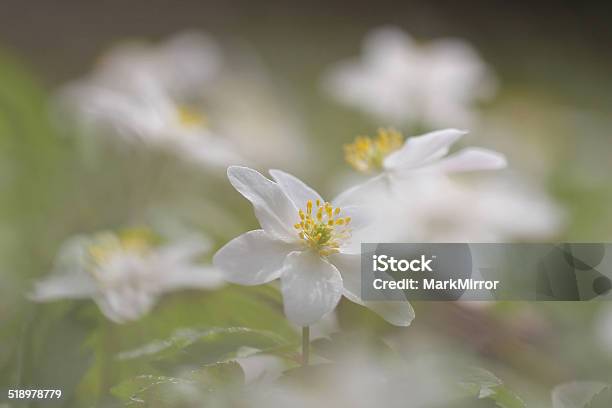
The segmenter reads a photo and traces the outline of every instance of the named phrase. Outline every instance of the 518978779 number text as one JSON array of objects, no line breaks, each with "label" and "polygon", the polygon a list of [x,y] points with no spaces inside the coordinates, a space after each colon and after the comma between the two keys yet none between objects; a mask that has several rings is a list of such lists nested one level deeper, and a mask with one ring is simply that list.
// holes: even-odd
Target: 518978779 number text
[{"label": "518978779 number text", "polygon": [[8,399],[59,399],[62,395],[62,391],[58,389],[8,389]]}]

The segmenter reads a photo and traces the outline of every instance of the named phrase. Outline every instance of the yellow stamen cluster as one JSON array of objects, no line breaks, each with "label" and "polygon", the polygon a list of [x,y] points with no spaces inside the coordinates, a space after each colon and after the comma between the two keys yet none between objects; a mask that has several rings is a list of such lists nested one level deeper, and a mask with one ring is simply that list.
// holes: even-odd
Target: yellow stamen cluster
[{"label": "yellow stamen cluster", "polygon": [[177,113],[180,124],[186,127],[191,127],[206,126],[206,119],[204,115],[196,110],[184,105],[177,106]]},{"label": "yellow stamen cluster", "polygon": [[383,160],[392,152],[397,150],[402,146],[403,140],[401,133],[393,129],[380,128],[377,133],[376,137],[372,138],[365,136],[360,136],[356,137],[353,143],[344,146],[345,159],[352,167],[361,172],[372,172],[370,171],[381,169],[383,164]]},{"label": "yellow stamen cluster", "polygon": [[88,247],[89,254],[94,263],[98,264],[102,264],[106,262],[115,254],[119,252],[129,252],[141,254],[147,252],[151,247],[154,241],[154,235],[150,230],[138,228],[124,230],[118,234],[106,233],[101,234],[96,238],[96,242]]},{"label": "yellow stamen cluster", "polygon": [[318,200],[315,201],[316,208],[313,208],[313,200],[308,200],[306,204],[306,211],[299,209],[300,222],[294,225],[300,238],[310,247],[318,251],[320,255],[325,256],[338,253],[342,242],[350,238],[350,227],[351,217],[341,217],[341,209],[338,207],[335,208],[329,203]]}]

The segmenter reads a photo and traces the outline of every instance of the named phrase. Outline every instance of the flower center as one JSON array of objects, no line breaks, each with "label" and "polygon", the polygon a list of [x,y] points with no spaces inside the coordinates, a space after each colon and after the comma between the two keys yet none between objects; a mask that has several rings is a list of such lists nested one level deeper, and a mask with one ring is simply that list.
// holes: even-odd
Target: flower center
[{"label": "flower center", "polygon": [[178,105],[177,110],[178,120],[182,126],[191,128],[194,127],[205,126],[207,122],[205,116],[200,112],[188,106],[184,105]]},{"label": "flower center", "polygon": [[293,226],[298,230],[298,235],[309,247],[318,251],[320,255],[325,256],[339,252],[341,244],[345,241],[350,238],[350,227],[351,217],[341,217],[341,209],[338,207],[335,208],[329,203],[316,200],[316,208],[313,209],[313,200],[308,200],[306,204],[306,212],[300,209],[298,213],[301,221]]},{"label": "flower center", "polygon": [[392,152],[397,150],[402,146],[403,138],[400,132],[390,128],[388,129],[382,128],[378,130],[376,137],[372,138],[365,136],[360,136],[356,137],[353,143],[344,145],[345,160],[354,168],[358,171],[366,173],[374,170],[378,170],[382,168],[384,159]]},{"label": "flower center", "polygon": [[110,233],[104,233],[97,237],[96,242],[88,247],[88,252],[92,260],[95,265],[101,265],[106,263],[115,255],[119,253],[126,252],[137,254],[144,254],[150,250],[154,241],[154,235],[151,231],[146,229],[135,228],[124,230],[117,235]]}]

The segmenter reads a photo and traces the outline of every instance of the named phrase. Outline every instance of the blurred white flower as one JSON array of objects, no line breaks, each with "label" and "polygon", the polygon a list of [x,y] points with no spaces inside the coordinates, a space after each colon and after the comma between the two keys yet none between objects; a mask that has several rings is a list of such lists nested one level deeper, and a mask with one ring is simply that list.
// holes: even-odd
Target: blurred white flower
[{"label": "blurred white flower", "polygon": [[193,31],[188,31],[176,35],[156,45],[135,41],[118,44],[102,55],[95,70],[90,77],[94,82],[119,90],[139,92],[139,81],[145,79],[153,81],[170,95],[176,97],[187,94],[191,94],[195,91],[194,87],[200,87],[211,84],[218,76],[223,68],[223,60],[222,51],[216,42],[211,38],[201,33]]},{"label": "blurred white flower", "polygon": [[260,353],[262,351],[253,348],[243,347],[238,352],[238,356],[235,360],[240,366],[244,375],[244,381],[246,385],[255,383],[259,385],[271,383],[280,377],[287,367],[282,358],[272,355]]},{"label": "blurred white flower", "polygon": [[140,82],[139,91],[127,92],[92,83],[76,85],[65,90],[65,95],[78,105],[82,113],[81,124],[100,133],[106,130],[120,137],[125,142],[135,144],[143,144],[169,150],[181,157],[203,165],[225,167],[228,163],[245,161],[228,141],[213,134],[206,126],[206,120],[203,114],[191,107],[178,105],[152,80],[144,78],[134,79]]},{"label": "blurred white flower", "polygon": [[153,233],[148,230],[130,229],[119,234],[104,232],[91,236],[79,236],[67,241],[60,250],[53,270],[50,276],[35,283],[30,299],[41,302],[65,299],[92,298],[106,317],[119,324],[138,319],[150,311],[153,307],[158,296],[169,291],[190,288],[210,289],[219,287],[223,283],[220,273],[211,266],[202,266],[195,263],[195,258],[209,249],[209,245],[199,237],[189,237],[165,244],[159,244]]},{"label": "blurred white flower", "polygon": [[349,189],[338,198],[341,202],[345,202],[365,188],[370,189],[376,185],[387,185],[391,190],[404,179],[423,173],[450,173],[500,169],[506,167],[506,158],[501,154],[484,148],[466,148],[448,156],[450,146],[468,132],[452,129],[447,129],[431,132],[421,136],[411,137],[402,142],[402,136],[398,131],[391,129],[379,129],[377,136],[372,138],[361,136],[356,138],[355,142],[345,146],[345,155],[346,161],[359,171],[366,173],[380,173],[368,181]]},{"label": "blurred white flower", "polygon": [[318,321],[334,309],[343,294],[352,301],[369,307],[391,323],[404,326],[409,325],[415,315],[409,302],[364,302],[360,296],[360,255],[350,243],[351,234],[363,227],[358,207],[340,208],[324,201],[318,193],[293,176],[278,170],[269,171],[275,182],[268,179],[256,171],[245,167],[232,166],[228,170],[229,180],[236,190],[251,202],[262,229],[248,232],[232,240],[217,252],[213,259],[214,265],[220,269],[228,281],[245,285],[258,285],[280,278],[285,312],[290,321],[301,326],[308,326]]},{"label": "blurred white flower", "polygon": [[337,333],[341,330],[339,325],[337,313],[335,311],[326,315],[322,319],[310,326],[310,340],[313,341],[317,339],[325,338],[329,338],[333,333]]},{"label": "blurred white flower", "polygon": [[339,101],[359,109],[395,126],[408,125],[425,125],[429,127],[443,127],[451,125],[470,126],[475,118],[474,103],[493,96],[496,86],[496,82],[490,70],[470,44],[458,39],[443,39],[420,45],[401,29],[394,27],[385,27],[373,31],[366,36],[361,58],[339,63],[326,74],[323,84],[327,91]]},{"label": "blurred white flower", "polygon": [[[578,381],[561,384],[555,387],[551,394],[553,408],[567,408],[590,407],[593,397],[610,387],[608,384],[600,382],[590,381]],[[612,401],[605,401],[606,403],[610,403]]]},{"label": "blurred white flower", "polygon": [[452,179],[445,175],[433,173],[420,173],[413,177],[402,180],[391,195],[384,185],[371,185],[361,190],[358,196],[353,195],[352,200],[360,199],[372,218],[372,226],[361,231],[354,239],[369,242],[504,242],[516,240],[540,240],[553,238],[561,228],[564,218],[562,210],[544,194],[516,180],[501,179],[467,182]]},{"label": "blurred white flower", "polygon": [[225,167],[230,164],[263,162],[276,163],[294,159],[304,151],[300,132],[287,107],[286,101],[279,102],[271,90],[272,85],[251,61],[230,64],[213,41],[202,33],[189,32],[177,35],[158,45],[135,43],[119,45],[103,56],[95,70],[86,78],[67,85],[60,93],[60,105],[68,116],[76,113],[77,122],[87,132],[116,135],[124,141],[148,144],[173,151],[183,158],[205,165]]},{"label": "blurred white flower", "polygon": [[455,381],[450,378],[448,367],[437,366],[425,361],[414,361],[410,367],[401,362],[395,365],[389,365],[371,357],[371,350],[346,350],[347,356],[339,363],[312,366],[310,373],[303,374],[308,380],[307,385],[291,380],[290,374],[288,380],[272,386],[249,390],[248,395],[249,406],[258,407],[283,406],[300,407],[354,407],[361,408],[390,407],[395,408],[406,407],[423,408],[428,407],[467,406],[462,404],[457,404],[456,400],[462,396]]},{"label": "blurred white flower", "polygon": [[209,92],[203,92],[202,97],[210,128],[217,134],[232,141],[237,146],[238,152],[255,165],[265,167],[277,166],[302,171],[308,170],[308,164],[312,159],[309,141],[303,130],[302,120],[291,102],[291,97],[277,90],[285,85],[278,79],[269,77],[266,70],[253,58],[244,58],[235,63],[240,67],[239,72],[224,70],[224,78]]},{"label": "blurred white flower", "polygon": [[439,130],[420,136],[408,138],[403,144],[401,134],[393,129],[380,129],[375,138],[359,137],[351,144],[345,146],[346,161],[358,171],[375,175],[366,181],[346,190],[337,199],[338,205],[352,205],[357,202],[367,212],[372,220],[371,227],[362,230],[354,237],[356,241],[373,242],[462,242],[520,240],[535,240],[551,238],[558,232],[563,223],[564,215],[560,208],[541,192],[516,179],[498,178],[494,180],[466,182],[452,178],[453,174],[473,171],[501,169],[507,166],[505,155],[487,149],[470,147],[449,155],[450,146],[467,133],[454,129]]}]

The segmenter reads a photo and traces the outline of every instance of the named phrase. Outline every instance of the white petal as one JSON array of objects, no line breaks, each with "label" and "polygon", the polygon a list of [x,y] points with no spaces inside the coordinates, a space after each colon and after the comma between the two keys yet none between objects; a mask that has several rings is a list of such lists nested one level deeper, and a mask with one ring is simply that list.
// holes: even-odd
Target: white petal
[{"label": "white petal", "polygon": [[135,80],[145,77],[153,79],[161,86],[177,94],[194,93],[207,81],[214,78],[221,66],[221,56],[217,45],[206,36],[196,32],[184,32],[176,35],[158,46],[139,42],[126,42],[114,47],[107,53],[103,55],[95,72],[95,78],[105,85],[118,87],[127,91],[133,91]]},{"label": "white petal", "polygon": [[[168,148],[174,148],[176,152],[187,158],[199,164],[209,167],[224,167],[230,164],[241,163],[247,162],[238,152],[236,147],[219,136],[211,134],[203,129],[195,132],[190,131],[185,134],[178,134],[175,139],[169,139],[165,140]],[[181,128],[179,133],[185,133]]]},{"label": "white petal", "polygon": [[257,285],[265,283],[280,277],[284,261],[289,252],[293,250],[292,246],[272,238],[264,230],[255,230],[246,233],[232,240],[219,250],[213,257],[213,264],[222,272],[225,279],[230,282],[245,285]]},{"label": "white petal", "polygon": [[88,274],[86,270],[89,255],[87,249],[92,242],[90,237],[79,235],[66,240],[61,246],[55,259],[52,272],[45,278],[34,283],[33,291],[27,296],[34,301],[49,301],[59,299],[73,299],[90,297],[97,292],[97,285],[94,279]]},{"label": "white petal", "polygon": [[298,210],[290,199],[282,190],[279,185],[269,180],[255,170],[246,167],[236,166],[230,166],[227,171],[230,182],[234,187],[238,191],[253,204],[255,214],[259,221],[262,228],[268,233],[276,238],[288,241],[295,241],[298,239],[293,226],[299,219]]},{"label": "white petal", "polygon": [[161,47],[155,50],[157,59],[157,68],[157,77],[165,87],[178,90],[176,92],[195,92],[194,87],[202,86],[217,75],[222,66],[222,59],[220,49],[213,39],[201,33],[194,31],[188,31],[177,34],[163,43]]},{"label": "white petal", "polygon": [[168,244],[161,247],[157,251],[162,258],[168,262],[181,262],[192,259],[209,251],[211,246],[210,242],[198,236],[194,235],[193,236],[185,237],[181,239],[178,239]]},{"label": "white petal", "polygon": [[476,208],[479,223],[486,226],[489,231],[493,231],[503,237],[521,238],[533,241],[549,239],[559,233],[565,222],[564,210],[542,192],[517,180],[497,180],[476,185],[474,190],[467,191],[470,195],[465,201],[478,203]]},{"label": "white petal", "polygon": [[382,189],[387,188],[388,180],[387,174],[380,174],[350,188],[349,188],[338,195],[332,202],[336,206],[341,206],[339,207],[348,206],[359,205],[372,196],[378,194]]},{"label": "white petal", "polygon": [[553,389],[551,394],[552,398],[553,408],[566,408],[585,407],[590,405],[589,402],[595,395],[605,389],[608,385],[604,383],[591,381],[579,381],[577,382],[571,382],[562,384],[557,386]]},{"label": "white petal", "polygon": [[400,30],[392,27],[385,27],[373,31],[366,36],[364,43],[364,51],[361,58],[352,59],[335,64],[324,77],[323,86],[329,92],[331,96],[348,105],[353,106],[384,121],[391,125],[400,125],[415,119],[418,113],[421,98],[414,95],[418,92],[419,80],[415,78],[419,57],[413,42],[410,37]]},{"label": "white petal", "polygon": [[480,148],[466,148],[425,168],[427,170],[439,171],[447,173],[458,172],[465,172],[483,170],[490,170],[501,169],[507,166],[507,161],[504,155],[491,150]]},{"label": "white petal", "polygon": [[76,273],[56,274],[46,279],[36,282],[32,291],[28,297],[32,300],[41,302],[62,299],[73,299],[86,298],[94,295],[97,291],[97,287],[95,281],[88,275],[84,272],[80,273]]},{"label": "white petal", "polygon": [[221,287],[224,282],[223,275],[217,268],[198,266],[191,266],[187,267],[175,267],[175,270],[165,272],[160,283],[162,291],[170,291],[176,289],[215,289]]},{"label": "white petal", "polygon": [[362,304],[361,297],[361,256],[358,254],[334,254],[329,257],[329,261],[336,267],[342,276],[344,293],[351,301]]},{"label": "white petal", "polygon": [[273,169],[269,171],[272,176],[286,195],[291,199],[297,208],[305,208],[308,200],[312,200],[314,203],[317,200],[324,201],[318,193],[296,177],[283,171]]},{"label": "white petal", "polygon": [[384,161],[384,167],[389,170],[400,169],[413,169],[430,163],[435,160],[440,158],[447,154],[450,146],[468,132],[455,129],[446,129],[432,132],[421,136],[408,138],[401,149],[389,155]]},{"label": "white petal", "polygon": [[129,94],[110,88],[87,83],[78,83],[67,86],[60,96],[60,104],[65,109],[79,113],[79,124],[85,127],[85,130],[97,130],[98,126],[107,127],[117,134],[125,137],[131,141],[142,140],[148,142],[156,139],[156,132],[166,127],[168,123],[169,112],[174,112],[170,100],[153,92],[149,92],[149,87],[137,94]]},{"label": "white petal", "polygon": [[409,326],[416,315],[411,305],[408,301],[366,301],[361,298],[361,256],[353,254],[335,254],[330,257],[330,261],[338,268],[343,280],[344,290],[343,294],[350,300],[354,302],[370,309],[379,315],[388,322],[397,326]]},{"label": "white petal", "polygon": [[415,53],[418,49],[417,45],[410,35],[398,27],[390,26],[385,26],[371,31],[366,36],[364,40],[364,57],[374,64],[379,64],[391,61],[401,61],[407,59],[415,58]]},{"label": "white petal", "polygon": [[364,228],[372,221],[369,213],[364,206],[352,205],[354,206],[345,206],[341,208],[340,216],[345,217],[350,217],[351,220],[349,225],[353,231]]},{"label": "white petal", "polygon": [[209,289],[216,288],[222,285],[224,281],[220,271],[215,268],[197,265],[193,263],[195,257],[205,252],[209,249],[210,243],[198,236],[191,236],[176,241],[159,249],[156,259],[161,265],[157,267],[162,269],[162,273],[158,277],[160,280],[161,291],[186,288],[198,288]]},{"label": "white petal", "polygon": [[394,325],[404,327],[410,326],[415,317],[415,312],[411,305],[408,301],[364,301],[362,305],[373,311],[384,319],[389,323]]},{"label": "white petal", "polygon": [[358,238],[361,237],[366,233],[363,230],[373,223],[374,219],[373,214],[367,209],[370,207],[360,206],[347,206],[341,208],[340,217],[350,217],[351,221],[348,225],[350,236],[348,239],[342,241],[339,249],[341,253],[359,254],[361,250],[361,244],[362,240]]},{"label": "white petal", "polygon": [[236,362],[239,364],[243,371],[245,384],[260,383],[270,383],[278,379],[286,368],[281,358],[273,355],[257,354],[244,357],[236,358]]},{"label": "white petal", "polygon": [[88,248],[93,242],[91,237],[83,235],[78,235],[68,239],[62,244],[54,261],[53,269],[52,273],[49,277],[64,275],[82,275],[82,277],[88,277],[88,276],[85,270],[89,261],[89,253]]},{"label": "white petal", "polygon": [[[340,328],[338,320],[337,314],[335,311],[325,316],[320,320],[310,326],[310,337],[311,341],[322,338],[329,338],[332,334],[340,331]],[[300,329],[300,328],[296,326],[296,329]]]},{"label": "white petal", "polygon": [[120,324],[139,319],[145,315],[153,308],[156,299],[155,295],[126,286],[117,290],[112,290],[106,291],[94,298],[99,308],[106,317],[116,323]]},{"label": "white petal", "polygon": [[293,252],[287,256],[283,269],[281,280],[281,285],[283,296],[285,313],[290,321],[300,326],[308,326],[316,322],[335,308],[342,294],[342,279],[337,269],[331,264],[312,251],[305,251],[301,252]]}]

